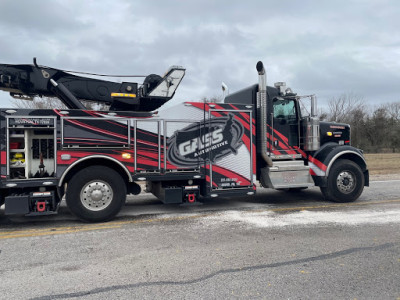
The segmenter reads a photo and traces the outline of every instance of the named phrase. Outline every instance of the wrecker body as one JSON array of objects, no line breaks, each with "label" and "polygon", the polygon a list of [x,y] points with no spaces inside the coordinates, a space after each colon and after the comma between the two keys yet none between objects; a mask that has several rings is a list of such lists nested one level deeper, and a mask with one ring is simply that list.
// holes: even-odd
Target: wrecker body
[{"label": "wrecker body", "polygon": [[[0,89],[22,99],[38,96],[57,96],[68,109],[29,109],[5,108],[0,110],[0,176],[0,204],[5,204],[6,215],[43,215],[56,213],[64,195],[70,211],[81,219],[91,222],[105,221],[114,217],[124,205],[127,194],[140,194],[142,182],[146,182],[146,189],[167,204],[194,204],[202,197],[228,197],[254,195],[260,187],[287,190],[298,190],[318,185],[326,199],[338,202],[355,201],[369,183],[368,169],[361,150],[350,146],[350,126],[345,124],[320,122],[316,114],[316,98],[311,94],[311,113],[305,117],[301,115],[300,97],[280,83],[267,88],[265,71],[261,61],[257,65],[259,83],[227,96],[222,103],[187,102],[156,111],[161,106],[172,98],[185,73],[183,67],[173,67],[162,77],[153,74],[146,77],[142,85],[128,82],[118,83],[74,75],[69,72],[41,66],[34,61],[34,65],[0,65]],[[109,105],[109,111],[87,110],[81,100],[94,101]]]}]

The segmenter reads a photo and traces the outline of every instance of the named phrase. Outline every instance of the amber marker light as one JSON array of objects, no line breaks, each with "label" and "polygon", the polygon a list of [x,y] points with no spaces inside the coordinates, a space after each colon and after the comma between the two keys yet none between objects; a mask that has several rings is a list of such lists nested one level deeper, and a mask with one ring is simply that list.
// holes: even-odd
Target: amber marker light
[{"label": "amber marker light", "polygon": [[327,136],[332,136],[334,134],[331,132],[327,132]]},{"label": "amber marker light", "polygon": [[114,97],[120,97],[131,98],[135,98],[136,96],[136,94],[126,93],[111,93],[111,96]]},{"label": "amber marker light", "polygon": [[125,159],[130,159],[131,158],[131,154],[129,153],[122,153],[122,158]]}]

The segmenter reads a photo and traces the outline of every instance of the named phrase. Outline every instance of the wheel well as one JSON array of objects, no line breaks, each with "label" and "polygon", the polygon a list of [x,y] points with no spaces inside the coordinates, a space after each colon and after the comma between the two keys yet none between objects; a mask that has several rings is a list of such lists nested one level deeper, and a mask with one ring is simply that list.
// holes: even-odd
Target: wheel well
[{"label": "wheel well", "polygon": [[345,153],[337,157],[335,161],[339,159],[347,159],[352,161],[359,165],[362,171],[364,172],[367,168],[367,166],[365,160],[360,156],[356,154],[352,153]]},{"label": "wheel well", "polygon": [[63,188],[64,184],[69,182],[69,181],[76,173],[84,168],[95,165],[104,166],[106,166],[115,170],[124,180],[127,185],[130,180],[130,179],[128,175],[127,170],[125,169],[120,165],[112,160],[104,158],[89,158],[91,159],[86,159],[79,162],[70,169],[65,171],[68,173],[65,176],[59,184]]}]

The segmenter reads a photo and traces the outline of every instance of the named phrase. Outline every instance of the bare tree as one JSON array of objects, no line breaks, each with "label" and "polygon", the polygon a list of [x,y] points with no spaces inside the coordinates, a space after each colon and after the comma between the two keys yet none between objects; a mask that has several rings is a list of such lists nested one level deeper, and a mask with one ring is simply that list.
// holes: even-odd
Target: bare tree
[{"label": "bare tree", "polygon": [[11,102],[13,106],[17,108],[28,109],[66,109],[66,106],[57,98],[45,97],[39,98],[41,97],[36,97],[32,100],[12,99]]},{"label": "bare tree", "polygon": [[[14,99],[11,100],[12,105],[17,108],[28,109],[67,109],[60,99],[51,97],[36,97],[32,100]],[[96,103],[91,101],[87,101],[81,100],[81,103],[85,106],[87,110],[105,110],[105,111],[109,110],[109,106],[103,103]]]},{"label": "bare tree", "polygon": [[[328,113],[327,111],[326,113],[326,111],[322,109],[318,109],[318,114],[320,122],[321,121],[328,121],[329,118]],[[306,115],[304,114],[306,113],[302,113],[302,116]]]},{"label": "bare tree", "polygon": [[217,103],[222,102],[223,98],[223,96],[214,96],[210,97],[203,97],[200,102],[213,103]]},{"label": "bare tree", "polygon": [[352,145],[358,148],[365,148],[368,144],[365,134],[365,132],[366,120],[368,116],[368,112],[366,106],[362,105],[351,110],[348,115],[347,121],[351,126],[351,141]]},{"label": "bare tree", "polygon": [[398,102],[388,103],[384,105],[386,112],[388,116],[387,127],[388,125],[388,133],[387,138],[389,143],[388,147],[392,149],[392,152],[396,152],[396,150],[400,149],[400,101]]},{"label": "bare tree", "polygon": [[400,122],[400,100],[399,102],[387,103],[385,106],[390,117],[395,121]]},{"label": "bare tree", "polygon": [[329,100],[328,105],[329,110],[328,113],[328,117],[330,121],[340,122],[344,122],[344,123],[348,122],[351,116],[351,112],[356,109],[361,109],[365,108],[363,96],[358,95],[353,93],[349,93],[347,94],[343,94],[338,97],[334,97]]}]

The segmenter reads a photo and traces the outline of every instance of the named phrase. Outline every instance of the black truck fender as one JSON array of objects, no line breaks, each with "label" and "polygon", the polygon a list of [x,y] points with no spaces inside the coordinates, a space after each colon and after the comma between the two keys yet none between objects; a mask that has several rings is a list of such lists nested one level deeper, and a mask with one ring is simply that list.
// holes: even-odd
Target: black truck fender
[{"label": "black truck fender", "polygon": [[311,168],[312,176],[316,185],[322,187],[327,187],[327,180],[330,171],[333,165],[337,160],[342,159],[347,159],[352,161],[356,163],[361,169],[363,173],[364,177],[364,186],[369,186],[369,174],[366,163],[365,159],[361,150],[351,146],[347,145],[341,145],[332,142],[324,144],[321,148],[312,155],[309,155],[309,164]]}]

